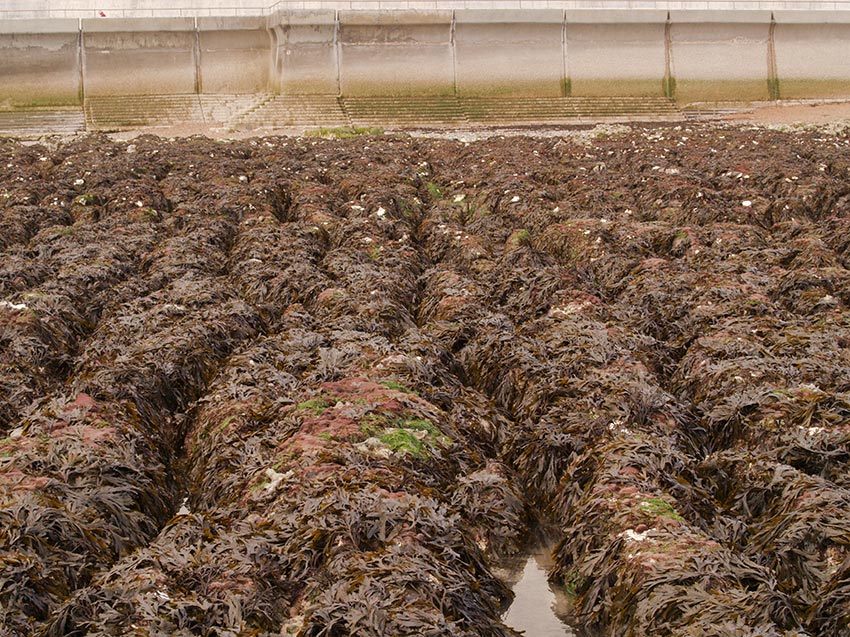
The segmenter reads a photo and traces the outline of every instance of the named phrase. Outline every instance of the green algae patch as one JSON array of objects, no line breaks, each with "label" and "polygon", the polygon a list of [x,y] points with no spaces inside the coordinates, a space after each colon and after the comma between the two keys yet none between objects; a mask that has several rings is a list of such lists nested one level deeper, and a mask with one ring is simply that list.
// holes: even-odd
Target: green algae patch
[{"label": "green algae patch", "polygon": [[685,520],[672,505],[659,498],[652,498],[641,503],[640,506],[641,511],[652,518],[662,517],[682,522]]},{"label": "green algae patch", "polygon": [[425,183],[425,187],[428,192],[430,197],[435,200],[442,199],[443,195],[441,190],[438,185],[430,181]]},{"label": "green algae patch", "polygon": [[408,388],[402,384],[395,381],[383,381],[379,384],[381,384],[389,389],[402,393],[414,395],[418,395],[418,393]]},{"label": "green algae patch", "polygon": [[511,233],[506,242],[506,250],[513,251],[523,247],[531,246],[531,235],[529,231],[525,229],[518,229]]},{"label": "green algae patch", "polygon": [[296,411],[312,411],[316,416],[323,414],[333,404],[326,398],[322,396],[299,403],[296,407]]},{"label": "green algae patch", "polygon": [[390,448],[395,453],[408,453],[417,457],[422,457],[425,452],[425,445],[411,431],[404,429],[394,429],[378,437],[379,440]]},{"label": "green algae patch", "polygon": [[335,139],[349,139],[368,135],[376,136],[384,134],[384,129],[377,127],[363,127],[353,126],[351,127],[321,127],[305,131],[305,136],[317,137]]},{"label": "green algae patch", "polygon": [[375,450],[374,440],[379,441],[383,447],[393,453],[408,454],[418,458],[422,458],[430,455],[434,449],[451,447],[452,443],[451,439],[443,434],[434,424],[427,420],[419,418],[391,417],[380,414],[369,414],[361,423],[361,429],[368,437],[366,442],[373,441],[372,445],[366,444],[364,448]]}]

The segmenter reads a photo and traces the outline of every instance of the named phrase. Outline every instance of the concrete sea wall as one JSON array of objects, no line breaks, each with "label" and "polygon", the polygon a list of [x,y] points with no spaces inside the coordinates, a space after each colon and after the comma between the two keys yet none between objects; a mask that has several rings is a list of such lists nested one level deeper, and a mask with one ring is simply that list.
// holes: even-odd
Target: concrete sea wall
[{"label": "concrete sea wall", "polygon": [[82,98],[81,35],[77,20],[64,19],[6,21],[0,25],[0,106],[71,104],[80,103]]},{"label": "concrete sea wall", "polygon": [[668,54],[666,36],[668,12],[655,10],[624,12],[615,11],[576,10],[566,12],[565,23],[566,75],[569,93],[575,96],[656,96],[666,94],[667,66]]},{"label": "concrete sea wall", "polygon": [[767,100],[770,96],[769,87],[770,83],[769,38],[771,27],[771,13],[758,11],[720,12],[670,12],[670,25],[671,75],[675,82],[674,95],[683,102],[724,100],[732,97],[742,100]]},{"label": "concrete sea wall", "polygon": [[455,40],[456,62],[456,82],[458,93],[465,95],[554,96],[563,95],[565,78],[565,63],[563,43],[564,24],[562,11],[552,10],[524,11],[519,10],[497,11],[466,10],[456,12]]},{"label": "concrete sea wall", "polygon": [[85,97],[206,93],[217,94],[245,94],[268,92],[271,78],[272,35],[266,17],[200,17],[196,18],[153,18],[6,20],[0,22],[0,107],[10,107],[81,104]]},{"label": "concrete sea wall", "polygon": [[197,90],[197,80],[194,21],[190,18],[176,18],[165,20],[112,19],[108,20],[86,19],[82,20],[83,62],[83,75],[85,82],[85,94],[89,96],[171,94],[191,93]]},{"label": "concrete sea wall", "polygon": [[362,96],[386,94],[399,95],[431,95],[450,94],[454,92],[452,21],[452,11],[414,11],[394,12],[340,11],[338,17],[339,24],[338,39],[340,93],[349,96]]},{"label": "concrete sea wall", "polygon": [[803,13],[783,11],[775,13],[775,29],[776,71],[779,96],[789,98],[819,97],[824,98],[848,96],[850,77],[850,19],[846,12],[818,13]]},{"label": "concrete sea wall", "polygon": [[331,10],[275,11],[269,15],[232,17],[0,20],[0,107],[81,103],[86,96],[211,93],[226,94],[272,93],[359,96],[399,95],[520,96],[669,96],[680,102],[798,98],[850,97],[850,12],[642,10],[592,9],[341,11]]},{"label": "concrete sea wall", "polygon": [[302,11],[277,15],[271,25],[274,58],[270,88],[278,94],[340,94],[340,78],[338,48],[337,44],[338,26],[336,11],[324,11]]},{"label": "concrete sea wall", "polygon": [[267,27],[267,20],[262,17],[198,17],[197,22],[197,55],[198,91],[202,93],[233,94],[259,93],[268,90],[270,74],[271,35]]}]

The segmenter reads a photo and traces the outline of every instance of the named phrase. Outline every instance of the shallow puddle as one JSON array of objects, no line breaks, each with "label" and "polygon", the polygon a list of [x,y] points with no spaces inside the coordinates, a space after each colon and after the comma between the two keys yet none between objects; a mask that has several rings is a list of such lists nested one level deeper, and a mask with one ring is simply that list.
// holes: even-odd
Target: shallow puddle
[{"label": "shallow puddle", "polygon": [[504,623],[517,631],[524,632],[527,637],[575,637],[575,632],[566,621],[570,614],[571,604],[569,599],[563,591],[551,586],[548,581],[548,571],[552,566],[551,547],[540,547],[528,556],[517,582],[513,587],[515,599],[504,615]]}]

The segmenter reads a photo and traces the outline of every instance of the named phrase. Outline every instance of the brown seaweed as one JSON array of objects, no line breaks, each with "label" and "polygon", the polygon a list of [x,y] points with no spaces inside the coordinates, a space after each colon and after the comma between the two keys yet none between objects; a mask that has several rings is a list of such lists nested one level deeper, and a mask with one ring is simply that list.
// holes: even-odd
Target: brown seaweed
[{"label": "brown seaweed", "polygon": [[701,125],[666,125],[608,136],[492,138],[474,143],[395,136],[340,141],[273,137],[235,142],[141,136],[128,143],[92,135],[48,146],[0,143],[0,380],[0,592],[0,620],[9,635],[513,635],[500,618],[512,594],[496,575],[507,557],[521,553],[541,524],[559,536],[551,579],[572,594],[579,627],[614,635],[845,636],[850,534],[848,468],[850,251],[847,136]]}]

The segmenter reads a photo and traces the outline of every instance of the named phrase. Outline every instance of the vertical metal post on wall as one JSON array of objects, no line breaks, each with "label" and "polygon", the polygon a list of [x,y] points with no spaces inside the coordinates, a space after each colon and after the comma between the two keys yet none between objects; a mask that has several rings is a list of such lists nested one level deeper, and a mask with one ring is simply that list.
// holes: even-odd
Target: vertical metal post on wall
[{"label": "vertical metal post on wall", "polygon": [[561,97],[569,97],[571,94],[571,85],[570,72],[568,60],[568,37],[567,14],[566,10],[562,10],[562,17],[561,42],[562,47],[561,54],[562,59],[561,86]]},{"label": "vertical metal post on wall", "polygon": [[273,21],[271,13],[267,18],[266,23],[266,28],[269,35],[270,45],[269,73],[267,80],[267,90],[273,94],[279,95],[281,91],[281,86],[282,64],[280,56],[280,35],[278,31],[278,27]]},{"label": "vertical metal post on wall", "polygon": [[85,91],[85,71],[84,69],[86,60],[85,57],[85,47],[83,27],[82,18],[78,18],[78,36],[77,40],[78,54],[78,79],[79,83],[78,94],[78,98],[81,106],[85,107],[85,100],[86,96]]},{"label": "vertical metal post on wall", "polygon": [[197,94],[201,94],[202,90],[201,65],[201,53],[200,36],[197,16],[194,16],[194,23],[193,56],[195,65],[194,82],[194,92]]},{"label": "vertical metal post on wall", "polygon": [[776,22],[772,11],[768,37],[768,86],[769,100],[780,100],[780,90],[776,59],[775,38],[775,34]]},{"label": "vertical metal post on wall", "polygon": [[340,33],[340,25],[339,10],[334,10],[334,30],[333,34],[336,71],[336,78],[337,96],[342,97],[341,84],[341,45],[339,37]]},{"label": "vertical metal post on wall", "polygon": [[456,12],[453,8],[451,13],[450,34],[450,47],[452,59],[452,93],[455,97],[458,95],[457,86],[457,58],[455,33],[456,23]]},{"label": "vertical metal post on wall", "polygon": [[675,79],[673,76],[672,53],[672,25],[669,11],[668,10],[665,25],[664,35],[665,57],[665,72],[663,82],[663,91],[666,98],[675,99]]}]

